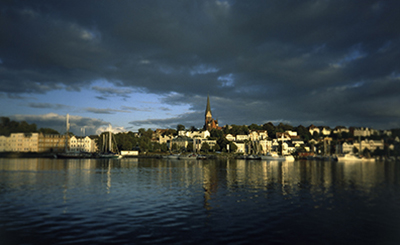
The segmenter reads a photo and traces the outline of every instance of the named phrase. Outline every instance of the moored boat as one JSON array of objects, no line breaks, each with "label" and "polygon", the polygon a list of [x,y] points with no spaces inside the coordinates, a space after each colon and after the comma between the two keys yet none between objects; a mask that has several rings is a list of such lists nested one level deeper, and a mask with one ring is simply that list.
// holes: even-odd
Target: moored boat
[{"label": "moored boat", "polygon": [[357,155],[350,153],[346,154],[342,156],[339,156],[337,157],[338,161],[375,161],[375,159],[373,158],[369,158]]},{"label": "moored boat", "polygon": [[171,154],[169,155],[163,156],[163,158],[168,159],[178,159],[180,155],[181,154]]},{"label": "moored boat", "polygon": [[248,155],[246,156],[246,160],[261,160],[261,157],[258,155],[257,155],[251,154],[253,155]]},{"label": "moored boat", "polygon": [[261,158],[262,160],[279,161],[293,161],[296,159],[291,155],[280,155],[276,152],[269,152],[265,155],[262,155]]},{"label": "moored boat", "polygon": [[[122,158],[122,156],[119,152],[117,147],[114,147],[113,143],[115,143],[115,140],[111,131],[111,124],[107,135],[105,134],[103,134],[103,151],[100,153],[98,155],[99,158],[112,159],[118,159]],[[106,142],[106,137],[108,142],[107,144]],[[115,148],[116,148],[116,150],[114,149]]]},{"label": "moored boat", "polygon": [[197,158],[199,160],[206,160],[207,158],[207,156],[205,155],[198,155]]},{"label": "moored boat", "polygon": [[191,153],[192,154],[185,155],[181,155],[180,154],[179,159],[184,160],[193,160],[197,159],[197,154]]}]

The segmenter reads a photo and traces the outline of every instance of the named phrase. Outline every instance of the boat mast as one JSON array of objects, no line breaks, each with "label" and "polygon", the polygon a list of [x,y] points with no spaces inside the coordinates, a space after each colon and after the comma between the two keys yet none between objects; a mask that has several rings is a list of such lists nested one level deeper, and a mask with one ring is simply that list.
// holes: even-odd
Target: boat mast
[{"label": "boat mast", "polygon": [[68,149],[68,145],[69,129],[70,125],[69,124],[69,114],[67,114],[66,117],[66,129],[65,144],[65,151],[66,153]]},{"label": "boat mast", "polygon": [[109,151],[112,152],[112,140],[111,129],[111,125],[108,126],[110,126],[109,133]]}]

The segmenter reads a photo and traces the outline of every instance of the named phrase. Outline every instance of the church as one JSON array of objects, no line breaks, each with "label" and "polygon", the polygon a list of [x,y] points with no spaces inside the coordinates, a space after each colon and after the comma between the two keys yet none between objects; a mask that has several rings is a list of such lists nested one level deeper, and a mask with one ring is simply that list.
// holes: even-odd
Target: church
[{"label": "church", "polygon": [[212,117],[211,109],[210,104],[209,96],[207,96],[207,102],[205,114],[205,123],[203,129],[206,130],[211,131],[213,129],[221,129],[218,125],[218,120],[214,120]]}]

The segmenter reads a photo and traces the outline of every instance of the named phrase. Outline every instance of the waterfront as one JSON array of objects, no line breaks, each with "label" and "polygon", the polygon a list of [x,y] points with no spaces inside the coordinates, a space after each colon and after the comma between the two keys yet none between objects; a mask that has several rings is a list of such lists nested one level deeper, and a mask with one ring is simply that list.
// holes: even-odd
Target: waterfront
[{"label": "waterfront", "polygon": [[39,159],[0,159],[0,240],[10,244],[56,244],[77,243],[81,244],[188,243],[218,243],[311,244],[398,244],[400,240],[398,232],[400,225],[400,164],[393,162],[319,162],[313,161],[279,162],[234,160],[188,160],[138,159],[131,158],[118,160],[87,159],[83,160]]}]

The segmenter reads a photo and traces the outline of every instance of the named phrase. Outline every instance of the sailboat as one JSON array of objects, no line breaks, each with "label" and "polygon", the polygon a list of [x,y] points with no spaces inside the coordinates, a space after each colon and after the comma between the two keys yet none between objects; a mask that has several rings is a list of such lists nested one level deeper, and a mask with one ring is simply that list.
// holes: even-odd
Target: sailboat
[{"label": "sailboat", "polygon": [[107,135],[103,134],[103,142],[102,153],[99,154],[99,158],[114,159],[118,159],[122,158],[122,157],[117,148],[117,152],[114,152],[113,149],[113,142],[113,138],[115,142],[115,140],[111,131],[111,124],[110,127],[109,131]]}]

